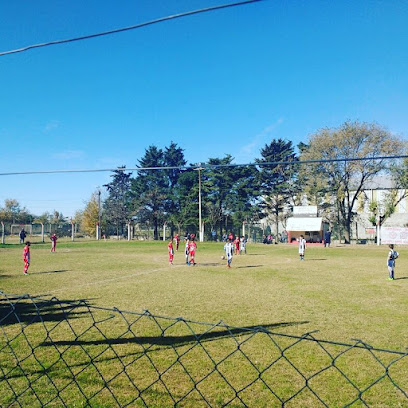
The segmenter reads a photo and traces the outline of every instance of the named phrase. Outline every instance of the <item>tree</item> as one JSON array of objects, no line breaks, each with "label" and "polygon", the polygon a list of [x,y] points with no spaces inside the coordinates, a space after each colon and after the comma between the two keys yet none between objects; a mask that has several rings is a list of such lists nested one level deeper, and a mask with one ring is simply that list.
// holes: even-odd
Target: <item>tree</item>
[{"label": "tree", "polygon": [[[310,166],[306,165],[299,166],[298,179],[298,185],[301,186],[301,194],[299,194],[294,199],[295,205],[301,205],[304,200],[307,199],[308,204],[317,206],[318,212],[318,216],[323,218],[327,222],[329,223],[332,228],[337,219],[337,206],[332,194],[331,188],[323,178],[319,174],[311,170]],[[297,145],[301,157],[305,157],[309,146],[301,142]]]},{"label": "tree", "polygon": [[298,159],[291,141],[286,141],[280,138],[273,140],[260,151],[262,158],[256,160],[258,164],[267,163],[276,163],[259,166],[259,181],[260,191],[262,198],[262,205],[266,212],[272,214],[276,227],[277,235],[279,231],[279,222],[282,221],[281,216],[290,199],[299,191],[298,184],[296,183],[298,167],[293,164],[276,164],[279,162],[297,163]]},{"label": "tree", "polygon": [[116,233],[118,237],[123,231],[123,225],[130,221],[132,208],[131,207],[131,197],[130,193],[131,181],[131,173],[125,173],[125,165],[115,170],[111,176],[114,180],[103,186],[107,188],[108,196],[104,204],[104,217],[108,223],[113,223],[116,227]]},{"label": "tree", "polygon": [[77,210],[72,218],[71,222],[77,225],[81,225],[84,213],[83,211],[79,210]]},{"label": "tree", "polygon": [[233,196],[234,184],[236,180],[233,167],[229,167],[233,160],[231,155],[227,154],[222,158],[209,158],[208,165],[213,166],[217,166],[201,172],[202,178],[202,199],[204,203],[204,208],[209,210],[211,215],[209,221],[213,224],[211,228],[215,228],[215,224],[218,224],[221,237],[223,234],[223,229],[227,230],[228,226],[227,217],[231,219],[234,212]]},{"label": "tree", "polygon": [[168,179],[165,170],[146,170],[146,168],[163,167],[165,163],[163,150],[151,145],[145,150],[145,154],[139,161],[138,167],[142,168],[138,172],[136,178],[132,180],[131,187],[131,196],[133,200],[133,208],[140,222],[144,222],[148,221],[153,224],[154,234],[154,239],[158,241],[159,237],[158,229],[159,223],[163,222],[165,217],[166,208],[168,208]]},{"label": "tree", "polygon": [[[170,146],[165,148],[163,156],[164,160],[164,165],[167,167],[173,167],[173,169],[168,170],[164,173],[168,176],[168,190],[166,202],[167,206],[165,210],[167,214],[167,221],[169,222],[172,236],[174,233],[174,229],[177,225],[178,232],[180,233],[180,211],[183,207],[184,202],[186,198],[184,194],[179,194],[180,190],[178,188],[180,178],[184,172],[182,168],[187,163],[184,157],[183,149],[179,147],[173,142],[171,142]],[[184,178],[181,182],[189,181],[188,179]]]},{"label": "tree", "polygon": [[[181,185],[185,182],[190,186],[190,181],[187,176],[182,176],[186,172],[182,169],[186,162],[184,158],[183,150],[173,142],[168,146],[164,150],[152,145],[145,151],[145,155],[139,161],[139,170],[136,178],[132,180],[131,193],[133,200],[133,208],[140,222],[148,222],[153,224],[154,234],[154,239],[159,240],[159,225],[165,222],[169,223],[172,235],[176,226],[178,230],[183,223],[181,216],[185,209],[184,202],[186,198],[185,194],[181,194],[181,191],[186,192]],[[170,169],[157,169],[157,167],[173,167]]]},{"label": "tree", "polygon": [[42,224],[50,223],[52,218],[52,216],[49,212],[45,212],[39,216],[37,216],[33,222],[33,223]]},{"label": "tree", "polygon": [[202,191],[204,215],[205,221],[210,225],[210,229],[215,230],[218,226],[220,236],[229,228],[228,219],[232,222],[233,229],[240,229],[242,222],[251,217],[253,205],[258,192],[256,183],[257,177],[257,170],[253,167],[249,167],[234,166],[232,162],[234,158],[228,154],[221,158],[210,158],[208,161],[208,169],[205,165],[202,173]]},{"label": "tree", "polygon": [[[376,175],[387,172],[389,168],[389,161],[380,157],[393,155],[403,150],[403,143],[399,138],[394,136],[383,127],[375,123],[369,123],[357,121],[348,121],[337,128],[325,128],[310,136],[308,147],[301,155],[301,160],[323,160],[332,159],[337,161],[307,164],[308,173],[318,175],[323,184],[325,192],[332,196],[338,208],[339,220],[344,229],[345,242],[349,244],[351,237],[351,225],[355,215],[353,208],[362,192],[366,183]],[[351,161],[345,160],[350,158],[359,159],[367,157],[371,159]],[[311,177],[305,182],[310,183]]]},{"label": "tree", "polygon": [[98,192],[94,192],[91,197],[86,206],[82,214],[81,223],[81,228],[84,232],[90,236],[96,236],[96,226],[98,222],[99,218],[99,209],[98,196]]},{"label": "tree", "polygon": [[197,172],[191,169],[188,170],[184,171],[180,174],[177,184],[174,187],[172,193],[172,200],[174,200],[174,208],[168,216],[169,221],[176,229],[179,234],[182,229],[189,228],[191,233],[191,227],[197,225],[198,203],[198,181]]},{"label": "tree", "polygon": [[52,215],[50,219],[50,223],[53,224],[55,224],[57,226],[66,223],[66,220],[62,213],[56,210],[54,210]]},{"label": "tree", "polygon": [[25,207],[21,207],[20,203],[15,199],[5,199],[4,203],[4,207],[0,207],[0,220],[6,223],[15,224],[27,224],[31,223],[34,217]]}]

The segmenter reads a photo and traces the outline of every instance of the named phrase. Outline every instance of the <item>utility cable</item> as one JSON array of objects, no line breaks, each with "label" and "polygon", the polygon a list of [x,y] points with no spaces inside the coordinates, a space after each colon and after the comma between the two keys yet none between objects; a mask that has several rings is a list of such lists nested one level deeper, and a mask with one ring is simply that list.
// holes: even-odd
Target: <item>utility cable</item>
[{"label": "utility cable", "polygon": [[285,165],[321,164],[342,162],[365,161],[391,160],[396,159],[408,159],[408,155],[399,155],[395,156],[386,156],[366,157],[346,158],[330,159],[308,160],[277,161],[241,164],[218,164],[214,165],[205,163],[198,163],[194,165],[186,166],[174,166],[152,167],[140,167],[130,168],[122,167],[98,169],[83,169],[61,170],[28,171],[16,172],[8,172],[0,173],[0,176],[25,175],[36,174],[49,174],[72,173],[87,173],[125,171],[148,171],[171,170],[178,170],[182,171],[191,170],[207,170],[220,168],[237,167],[248,167],[252,166],[259,167]]},{"label": "utility cable", "polygon": [[103,36],[110,35],[122,32],[136,29],[174,19],[180,18],[196,14],[208,12],[233,7],[264,1],[265,0],[244,0],[246,1],[224,4],[210,7],[167,16],[152,20],[135,25],[87,35],[73,38],[53,41],[31,45],[17,49],[1,52],[0,51],[0,56],[8,55],[27,51],[32,49],[39,48],[73,42],[80,41]]}]

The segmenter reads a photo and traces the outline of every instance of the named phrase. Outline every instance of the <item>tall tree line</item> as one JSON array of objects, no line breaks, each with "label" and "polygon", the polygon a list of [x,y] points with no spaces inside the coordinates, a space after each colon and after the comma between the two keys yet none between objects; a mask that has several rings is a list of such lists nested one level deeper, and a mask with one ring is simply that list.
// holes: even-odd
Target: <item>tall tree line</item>
[{"label": "tall tree line", "polygon": [[[238,233],[243,221],[250,222],[268,217],[274,221],[276,232],[289,214],[293,205],[310,204],[318,206],[319,214],[331,223],[340,226],[345,242],[351,242],[351,226],[355,216],[354,208],[366,185],[374,176],[386,174],[395,179],[396,186],[407,186],[407,161],[375,160],[380,157],[396,155],[407,151],[406,143],[378,124],[355,121],[348,121],[337,128],[322,129],[309,136],[308,142],[294,146],[291,141],[279,138],[273,139],[262,148],[253,166],[236,166],[231,155],[209,158],[206,163],[187,163],[182,147],[173,142],[163,149],[153,145],[149,146],[137,164],[140,169],[133,175],[123,167],[114,172],[111,182],[106,185],[108,197],[104,202],[104,220],[115,227],[118,233],[129,220],[152,227],[155,239],[159,239],[160,228],[165,222],[173,234],[186,231],[198,233],[199,185],[202,202],[202,219],[206,226],[206,234],[216,231],[219,237],[231,229]],[[368,157],[372,160],[349,161],[341,159]],[[337,161],[325,162],[330,159]]]}]

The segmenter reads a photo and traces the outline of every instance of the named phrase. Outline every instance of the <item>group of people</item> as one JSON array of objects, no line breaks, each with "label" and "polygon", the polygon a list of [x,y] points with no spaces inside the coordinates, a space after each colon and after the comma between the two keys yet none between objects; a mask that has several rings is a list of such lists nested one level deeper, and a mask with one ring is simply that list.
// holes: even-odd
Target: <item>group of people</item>
[{"label": "group of people", "polygon": [[[186,234],[185,241],[185,264],[190,265],[196,266],[195,258],[195,254],[197,246],[195,239],[195,234]],[[171,237],[168,243],[168,247],[169,263],[171,266],[173,263],[175,250],[174,252],[174,246],[177,252],[179,248],[180,238],[177,233],[175,237]],[[174,241],[174,245],[173,244]]]},{"label": "group of people", "polygon": [[[24,275],[28,275],[28,271],[30,264],[30,257],[31,259],[30,250],[31,242],[27,241],[23,250],[23,255],[24,267],[23,269]],[[51,235],[50,234],[51,246],[51,252],[55,252],[57,240],[58,238],[55,233]],[[26,234],[23,238],[25,239]],[[20,241],[21,239],[21,234],[20,236]]]},{"label": "group of people", "polygon": [[[230,269],[234,253],[236,255],[244,253],[246,254],[246,239],[243,235],[240,239],[239,235],[234,239],[232,233],[230,233],[224,246],[225,256],[221,257],[227,260],[227,267]],[[196,266],[195,257],[197,246],[195,240],[195,234],[186,234],[185,241],[185,264]],[[388,280],[395,280],[394,274],[396,261],[400,254],[394,249],[394,245],[390,243],[387,259],[387,266],[389,274]],[[176,236],[171,238],[168,244],[169,264],[172,265],[174,258],[174,246],[177,252],[179,248],[180,238],[177,233]],[[31,242],[27,241],[24,248],[23,253],[24,268],[23,269],[24,275],[27,275],[30,264],[30,250]],[[300,235],[298,242],[298,249],[300,260],[304,261],[305,257],[306,241],[303,235]],[[55,252],[58,238],[55,233],[50,236],[51,244],[51,252]],[[24,243],[26,236],[24,229],[22,229],[19,235],[20,241]]]}]

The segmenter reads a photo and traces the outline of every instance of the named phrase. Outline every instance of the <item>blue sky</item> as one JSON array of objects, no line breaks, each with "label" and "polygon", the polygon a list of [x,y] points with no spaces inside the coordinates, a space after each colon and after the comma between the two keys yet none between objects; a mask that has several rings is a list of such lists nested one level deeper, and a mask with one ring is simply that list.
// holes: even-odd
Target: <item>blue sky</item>
[{"label": "blue sky", "polygon": [[[408,137],[408,2],[401,0],[379,1],[268,0],[259,3],[192,16],[114,35],[0,57],[0,126],[1,154],[0,172],[64,169],[95,169],[121,166],[134,167],[151,144],[164,148],[173,141],[183,148],[188,162],[204,162],[209,158],[231,154],[237,163],[251,163],[265,144],[278,137],[298,143],[320,128],[338,126],[346,120],[376,121],[404,139]],[[79,36],[136,24],[164,16],[223,3],[219,0],[147,0],[99,1],[25,0],[11,2],[2,0],[0,4],[0,52],[32,44]],[[88,174],[0,176],[0,207],[6,198],[15,198],[35,214],[56,209],[69,216],[82,207],[96,189],[109,181],[109,173]]]}]

